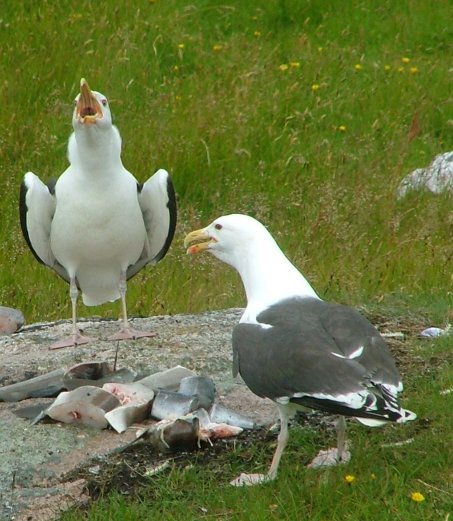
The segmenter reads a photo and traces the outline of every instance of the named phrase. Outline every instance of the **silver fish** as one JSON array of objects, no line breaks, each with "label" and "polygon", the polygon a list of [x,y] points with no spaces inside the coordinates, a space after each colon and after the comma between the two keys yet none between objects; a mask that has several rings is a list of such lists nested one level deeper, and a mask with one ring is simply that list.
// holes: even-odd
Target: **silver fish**
[{"label": "silver fish", "polygon": [[137,381],[156,391],[160,389],[171,390],[175,391],[178,390],[181,380],[186,377],[195,375],[194,372],[182,366],[178,365],[170,369],[155,373]]},{"label": "silver fish", "polygon": [[189,418],[180,418],[163,420],[137,433],[137,437],[146,436],[152,445],[162,451],[181,449],[195,449],[199,444],[199,420],[194,416]]},{"label": "silver fish", "polygon": [[128,404],[120,406],[106,413],[105,418],[112,428],[119,433],[125,432],[129,426],[142,421],[149,417],[150,403],[137,404]]},{"label": "silver fish", "polygon": [[117,382],[124,383],[133,382],[137,375],[137,373],[131,369],[125,368],[116,371],[112,371],[111,366],[106,362],[103,361],[99,362],[84,362],[71,367],[65,373],[63,379],[66,390],[71,390],[81,386],[90,385],[101,387],[108,382]]},{"label": "silver fish", "polygon": [[103,389],[111,393],[117,397],[121,405],[125,405],[129,404],[140,405],[144,403],[148,403],[153,399],[155,394],[153,390],[138,382],[134,382],[126,384],[111,382],[103,384]]},{"label": "silver fish", "polygon": [[128,427],[134,423],[140,422],[149,417],[151,407],[151,403],[154,397],[154,391],[138,382],[128,383],[130,384],[112,383],[108,383],[104,384],[103,389],[111,393],[117,397],[122,406],[116,408],[105,415],[106,419],[115,430],[120,433],[125,431]]},{"label": "silver fish", "polygon": [[200,407],[209,410],[213,405],[215,397],[215,385],[212,379],[206,376],[190,376],[182,379],[179,388],[179,393],[191,396],[196,396],[198,399]]},{"label": "silver fish", "polygon": [[45,416],[64,423],[76,423],[90,426],[102,429],[107,427],[108,423],[105,417],[105,413],[119,406],[120,402],[115,396],[104,390],[94,386],[84,386],[68,392],[62,392],[50,406],[32,422],[33,425]]},{"label": "silver fish", "polygon": [[175,419],[186,415],[199,408],[199,402],[197,397],[193,396],[189,396],[176,392],[160,390],[157,394],[153,402],[151,410],[151,416],[160,420],[169,419]]},{"label": "silver fish", "polygon": [[199,421],[199,437],[200,441],[208,442],[212,445],[211,439],[226,438],[236,436],[242,432],[244,428],[223,423],[213,422],[208,412],[204,409],[200,408],[189,415],[185,418],[197,417]]},{"label": "silver fish", "polygon": [[6,386],[0,387],[0,401],[14,402],[23,400],[29,398],[35,398],[56,396],[64,387],[63,377],[66,369],[58,369],[48,373],[20,382]]},{"label": "silver fish", "polygon": [[209,412],[211,421],[215,423],[224,423],[233,426],[239,427],[243,429],[253,429],[257,427],[256,423],[251,419],[241,414],[234,411],[223,406],[215,403]]}]

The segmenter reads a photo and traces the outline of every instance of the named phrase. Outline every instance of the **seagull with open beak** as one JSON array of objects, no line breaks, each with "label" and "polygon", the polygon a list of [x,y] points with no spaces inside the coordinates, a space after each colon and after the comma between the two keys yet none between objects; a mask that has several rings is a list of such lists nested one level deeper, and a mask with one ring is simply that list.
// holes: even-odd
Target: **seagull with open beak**
[{"label": "seagull with open beak", "polygon": [[54,184],[44,184],[32,171],[26,174],[21,188],[20,211],[22,230],[28,245],[38,261],[52,268],[69,283],[72,308],[72,335],[52,345],[52,349],[87,343],[93,339],[85,336],[78,330],[76,320],[76,302],[80,290],[85,305],[94,306],[121,298],[123,319],[120,331],[109,338],[114,340],[153,336],[154,332],[135,331],[130,325],[127,317],[126,300],[127,281],[148,264],[156,264],[164,257],[172,241],[176,224],[176,204],[174,188],[169,174],[164,170],[159,170],[142,185],[123,165],[121,159],[121,138],[118,130],[113,124],[108,100],[102,93],[91,90],[86,80],[80,81],[80,92],[75,99],[72,121],[74,131],[69,140],[68,149],[69,166]]}]

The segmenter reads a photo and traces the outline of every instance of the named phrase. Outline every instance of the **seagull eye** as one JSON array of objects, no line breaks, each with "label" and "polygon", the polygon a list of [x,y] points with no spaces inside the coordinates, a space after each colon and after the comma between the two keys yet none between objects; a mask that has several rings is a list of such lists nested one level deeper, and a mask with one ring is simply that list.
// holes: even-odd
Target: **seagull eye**
[{"label": "seagull eye", "polygon": [[105,98],[101,100],[102,105],[105,106],[107,105],[107,101]]},{"label": "seagull eye", "polygon": [[216,223],[218,224],[215,224],[215,229],[220,230],[222,229],[222,225],[220,223]]}]

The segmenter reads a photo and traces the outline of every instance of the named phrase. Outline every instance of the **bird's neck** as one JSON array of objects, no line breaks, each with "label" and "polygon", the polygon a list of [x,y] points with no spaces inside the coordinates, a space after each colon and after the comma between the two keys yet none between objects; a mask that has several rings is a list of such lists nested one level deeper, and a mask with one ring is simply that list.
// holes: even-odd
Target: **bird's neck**
[{"label": "bird's neck", "polygon": [[109,172],[118,167],[122,167],[121,156],[121,140],[119,133],[115,127],[101,130],[94,128],[85,128],[73,133],[70,138],[68,148],[68,157],[70,164],[82,171],[100,173],[104,171]]},{"label": "bird's neck", "polygon": [[249,321],[255,321],[256,315],[264,309],[278,301],[295,296],[302,296],[320,298],[305,278],[288,259],[278,247],[270,245],[254,248],[253,255],[247,255],[242,258],[236,267],[239,272],[244,285],[247,298],[247,307],[242,320]]}]

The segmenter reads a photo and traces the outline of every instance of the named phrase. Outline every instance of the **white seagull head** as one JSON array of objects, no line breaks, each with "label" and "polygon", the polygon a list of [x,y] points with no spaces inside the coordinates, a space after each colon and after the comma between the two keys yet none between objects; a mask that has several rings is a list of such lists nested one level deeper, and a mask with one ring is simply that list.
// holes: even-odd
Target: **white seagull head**
[{"label": "white seagull head", "polygon": [[232,214],[218,218],[205,228],[193,231],[187,235],[184,242],[188,254],[196,254],[204,251],[208,251],[220,260],[235,268],[240,274],[247,296],[247,308],[241,320],[253,322],[257,314],[271,305],[283,299],[297,296],[319,298],[316,293],[306,279],[288,259],[281,250],[272,236],[263,224],[250,216],[238,214]]},{"label": "white seagull head", "polygon": [[73,127],[75,131],[85,128],[108,129],[112,127],[112,118],[107,98],[101,93],[91,90],[86,80],[82,77],[80,84],[80,92],[75,99],[74,104],[75,104],[73,116]]},{"label": "white seagull head", "polygon": [[258,246],[269,244],[273,249],[277,247],[274,240],[266,228],[258,221],[250,216],[239,214],[231,214],[218,218],[205,228],[193,231],[187,235],[184,242],[188,254],[196,254],[204,251],[208,251],[224,262],[238,269],[242,260],[255,254]]}]

